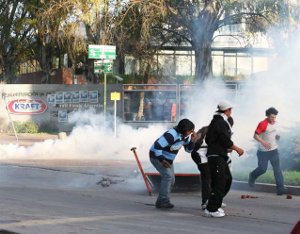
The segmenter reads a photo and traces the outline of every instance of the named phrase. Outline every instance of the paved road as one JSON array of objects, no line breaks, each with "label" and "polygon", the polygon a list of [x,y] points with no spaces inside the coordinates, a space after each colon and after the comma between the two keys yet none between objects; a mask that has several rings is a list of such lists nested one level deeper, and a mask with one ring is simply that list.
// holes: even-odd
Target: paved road
[{"label": "paved road", "polygon": [[[289,233],[300,218],[300,196],[293,196],[293,199],[286,199],[286,196],[277,196],[273,193],[253,192],[238,190],[231,190],[225,201],[228,205],[226,209],[227,217],[219,219],[202,217],[203,212],[200,208],[200,192],[172,193],[172,202],[176,205],[175,209],[164,211],[155,209],[153,205],[157,196],[148,196],[141,176],[136,174],[137,168],[135,161],[66,160],[37,160],[24,158],[24,159],[4,160],[0,161],[0,229],[14,231],[23,234],[51,234],[64,233],[93,234],[108,234],[173,233],[197,233],[210,234],[214,233],[233,234],[263,233],[282,234]],[[19,136],[19,142],[14,142],[14,136],[0,135],[2,143],[14,143],[25,146],[29,146],[36,142],[48,139],[56,139],[56,136],[38,135],[39,136],[25,135]],[[259,197],[255,199],[240,199],[243,194],[250,194]],[[109,184],[108,188],[101,186]]]},{"label": "paved road", "polygon": [[[155,209],[153,205],[156,197],[147,195],[143,181],[140,175],[135,176],[134,172],[136,168],[135,162],[90,162],[80,163],[64,161],[40,162],[39,161],[28,163],[21,162],[5,163],[0,164],[0,229],[18,232],[24,234],[52,234],[62,233],[95,234],[99,233],[110,234],[171,233],[203,233],[244,234],[263,233],[282,234],[289,233],[300,218],[300,196],[295,196],[291,199],[271,193],[254,192],[250,194],[259,197],[255,199],[241,199],[241,195],[250,193],[246,191],[232,190],[226,198],[227,205],[225,218],[209,218],[203,217],[200,207],[200,192],[178,193],[172,193],[172,202],[177,206],[173,209],[165,211]],[[108,180],[112,183],[107,187],[103,187],[98,182]]]}]

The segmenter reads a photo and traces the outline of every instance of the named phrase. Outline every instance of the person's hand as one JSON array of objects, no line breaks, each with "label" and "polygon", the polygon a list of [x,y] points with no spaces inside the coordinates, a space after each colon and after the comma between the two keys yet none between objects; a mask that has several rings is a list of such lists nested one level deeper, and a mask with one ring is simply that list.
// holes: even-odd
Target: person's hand
[{"label": "person's hand", "polygon": [[161,162],[163,166],[163,167],[168,168],[172,167],[171,166],[169,162],[165,160],[162,160]]},{"label": "person's hand", "polygon": [[276,140],[280,140],[280,135],[276,135],[275,138]]},{"label": "person's hand", "polygon": [[238,156],[242,156],[244,154],[244,150],[241,148],[237,147],[236,150],[236,152],[240,155]]},{"label": "person's hand", "polygon": [[268,150],[271,149],[271,144],[267,142],[263,141],[262,144],[264,148]]},{"label": "person's hand", "polygon": [[191,142],[195,143],[196,142],[200,139],[201,135],[201,133],[199,133],[193,132],[191,135]]}]

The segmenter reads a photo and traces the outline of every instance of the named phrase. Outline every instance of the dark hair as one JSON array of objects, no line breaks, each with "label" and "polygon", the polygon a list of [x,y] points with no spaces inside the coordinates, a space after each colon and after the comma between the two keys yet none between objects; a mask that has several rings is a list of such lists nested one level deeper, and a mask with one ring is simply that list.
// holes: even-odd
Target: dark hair
[{"label": "dark hair", "polygon": [[273,107],[271,107],[267,109],[265,113],[267,115],[265,116],[273,115],[271,114],[276,115],[278,114],[278,110],[277,110]]},{"label": "dark hair", "polygon": [[190,130],[194,130],[195,126],[193,122],[192,122],[188,119],[184,119],[180,120],[178,124],[175,128],[177,131],[178,132],[181,134],[185,134],[186,132],[186,131]]},{"label": "dark hair", "polygon": [[234,121],[232,117],[230,116],[227,120],[232,128],[233,124],[234,126]]}]

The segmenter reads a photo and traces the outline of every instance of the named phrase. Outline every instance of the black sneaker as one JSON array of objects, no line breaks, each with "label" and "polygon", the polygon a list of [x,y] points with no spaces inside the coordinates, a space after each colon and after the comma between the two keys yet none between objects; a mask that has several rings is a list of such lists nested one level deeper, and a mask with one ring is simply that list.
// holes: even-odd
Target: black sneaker
[{"label": "black sneaker", "polygon": [[166,203],[162,203],[154,205],[156,206],[156,208],[170,209],[174,207],[175,206],[171,203],[170,202]]}]

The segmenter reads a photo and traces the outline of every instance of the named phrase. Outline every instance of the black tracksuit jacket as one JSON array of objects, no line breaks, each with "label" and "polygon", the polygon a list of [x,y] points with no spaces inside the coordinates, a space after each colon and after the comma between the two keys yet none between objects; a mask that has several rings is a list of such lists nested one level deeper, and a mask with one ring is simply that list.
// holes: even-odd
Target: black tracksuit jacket
[{"label": "black tracksuit jacket", "polygon": [[223,118],[221,115],[214,115],[214,116],[208,128],[208,131],[205,140],[208,146],[207,156],[214,155],[218,155],[223,157],[227,160],[228,156],[227,155],[228,149],[234,144],[231,140],[231,130],[228,124]]}]

